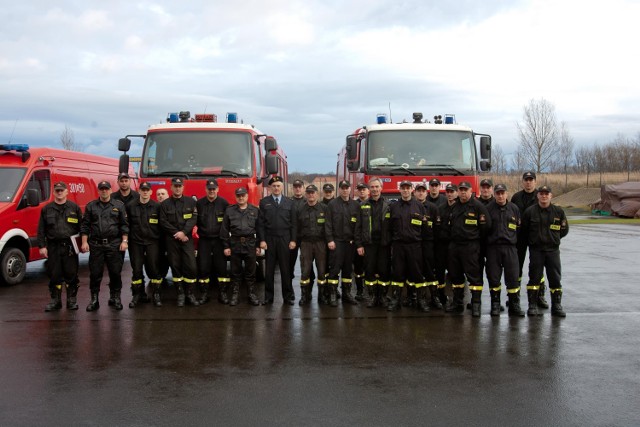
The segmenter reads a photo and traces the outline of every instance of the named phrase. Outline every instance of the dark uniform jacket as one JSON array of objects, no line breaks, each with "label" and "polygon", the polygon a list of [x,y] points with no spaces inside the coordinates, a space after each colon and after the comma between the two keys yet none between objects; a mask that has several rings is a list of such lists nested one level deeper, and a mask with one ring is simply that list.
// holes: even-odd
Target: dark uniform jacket
[{"label": "dark uniform jacket", "polygon": [[513,195],[510,201],[516,205],[520,211],[521,215],[525,212],[527,208],[536,204],[537,204],[537,189],[530,193],[525,192],[524,190],[520,190]]},{"label": "dark uniform jacket", "polygon": [[107,203],[103,202],[99,199],[93,200],[87,204],[81,226],[81,234],[89,236],[89,242],[104,239],[108,240],[108,243],[120,242],[122,235],[129,235],[129,227],[124,204],[121,201],[111,198]]},{"label": "dark uniform jacket", "polygon": [[528,244],[532,249],[547,251],[558,250],[561,238],[565,237],[569,231],[569,227],[565,213],[561,208],[552,204],[547,208],[542,208],[537,204],[528,208],[524,213],[522,219],[522,236],[527,238]]},{"label": "dark uniform jacket", "polygon": [[488,205],[496,199],[494,198],[496,197],[492,196],[488,199],[485,199],[479,196],[477,198],[482,204],[486,206]]},{"label": "dark uniform jacket", "polygon": [[305,204],[306,204],[306,199],[303,195],[302,197],[296,198],[297,197],[292,197],[290,198],[294,204],[294,205],[297,210]]},{"label": "dark uniform jacket", "polygon": [[130,241],[137,244],[149,244],[156,243],[161,235],[161,231],[159,221],[159,217],[160,205],[157,201],[151,200],[143,204],[139,199],[130,201],[126,207],[128,218],[130,231],[129,236]]},{"label": "dark uniform jacket", "polygon": [[427,201],[434,203],[438,208],[447,205],[447,199],[445,195],[441,194],[436,198],[435,199],[430,195],[432,194],[428,194],[427,197]]},{"label": "dark uniform jacket", "polygon": [[222,225],[225,212],[229,204],[227,200],[219,196],[211,203],[206,196],[198,200],[196,204],[198,216],[197,217],[198,236],[206,238],[216,238],[220,237],[220,230]]},{"label": "dark uniform jacket", "polygon": [[82,212],[77,204],[69,200],[62,204],[58,204],[52,202],[43,207],[41,211],[38,228],[37,241],[38,247],[43,248],[47,246],[47,243],[62,242],[70,242],[69,238],[73,235],[79,234],[82,220]]},{"label": "dark uniform jacket", "polygon": [[187,237],[191,238],[192,231],[197,222],[197,213],[196,202],[193,198],[184,196],[177,198],[172,196],[161,203],[160,212],[160,225],[166,234],[173,235],[181,230]]},{"label": "dark uniform jacket", "polygon": [[491,227],[487,237],[487,244],[492,245],[515,245],[517,242],[518,231],[521,224],[521,218],[519,208],[514,204],[507,201],[505,205],[501,207],[495,200],[487,205],[487,210],[491,219]]},{"label": "dark uniform jacket", "polygon": [[350,199],[346,201],[339,197],[332,200],[328,205],[328,214],[329,220],[327,228],[327,242],[338,241],[350,242],[354,240],[355,232],[360,206],[358,202]]},{"label": "dark uniform jacket", "polygon": [[449,217],[450,237],[452,242],[463,242],[481,239],[482,235],[491,228],[491,220],[488,215],[486,207],[475,198],[471,198],[468,202],[463,203],[459,200],[454,204]]},{"label": "dark uniform jacket", "polygon": [[297,223],[297,235],[300,240],[309,242],[324,241],[326,237],[326,233],[328,218],[327,212],[328,210],[327,205],[320,203],[311,206],[307,203],[300,208],[298,212]]},{"label": "dark uniform jacket", "polygon": [[[246,209],[242,210],[236,203],[227,207],[223,220],[220,232],[220,236],[226,249],[233,248],[234,250],[239,243],[241,245],[250,243],[255,247],[259,247],[259,243],[261,236],[257,235],[257,226],[259,215],[259,209],[252,205],[248,205]],[[244,237],[244,241],[240,240]]]},{"label": "dark uniform jacket", "polygon": [[425,206],[413,197],[407,201],[401,199],[390,205],[390,222],[391,240],[401,242],[420,242],[422,239],[426,211]]},{"label": "dark uniform jacket", "polygon": [[117,200],[121,201],[125,206],[129,203],[135,200],[139,200],[139,194],[138,192],[134,190],[130,190],[130,191],[129,195],[125,197],[121,194],[119,190],[112,193],[111,194],[111,198]]},{"label": "dark uniform jacket", "polygon": [[449,220],[452,213],[453,209],[458,202],[457,201],[453,204],[449,206],[448,202],[441,206],[440,206],[438,210],[440,215],[441,222],[437,228],[436,233],[437,239],[441,242],[445,243],[451,241],[451,233]]},{"label": "dark uniform jacket", "polygon": [[281,196],[280,204],[276,206],[273,196],[267,196],[260,200],[259,206],[260,214],[258,224],[258,233],[263,241],[270,237],[284,237],[289,241],[296,241],[297,235],[297,211],[294,206],[294,202],[287,197]]},{"label": "dark uniform jacket", "polygon": [[422,237],[424,241],[431,241],[435,240],[437,230],[439,230],[441,220],[440,214],[437,205],[432,202],[426,200],[422,203],[425,208],[425,226],[423,230],[423,235]]},{"label": "dark uniform jacket", "polygon": [[370,198],[366,201],[361,203],[359,217],[357,218],[355,240],[356,247],[362,247],[366,244],[376,243],[385,246],[390,244],[389,225],[390,214],[389,209],[389,202],[384,197],[380,197],[377,202]]}]

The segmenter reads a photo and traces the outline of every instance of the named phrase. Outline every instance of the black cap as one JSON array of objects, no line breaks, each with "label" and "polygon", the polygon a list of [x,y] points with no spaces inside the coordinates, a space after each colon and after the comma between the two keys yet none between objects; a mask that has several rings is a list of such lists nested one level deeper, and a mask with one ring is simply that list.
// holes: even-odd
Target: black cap
[{"label": "black cap", "polygon": [[363,183],[358,183],[356,187],[359,190],[367,188],[369,188],[367,184],[362,182]]},{"label": "black cap", "polygon": [[206,187],[206,189],[216,189],[218,188],[218,184],[216,179],[210,178],[212,179],[207,180]]},{"label": "black cap", "polygon": [[172,178],[172,185],[176,185],[180,186],[184,185],[183,179],[178,177],[174,177],[176,178]]},{"label": "black cap", "polygon": [[480,186],[487,186],[492,187],[493,185],[492,180],[487,178],[483,179],[482,179],[480,183]]},{"label": "black cap", "polygon": [[318,190],[318,189],[315,185],[311,184],[306,187],[305,192],[317,192]]},{"label": "black cap", "polygon": [[427,187],[427,184],[424,182],[419,182],[421,183],[417,183],[415,187],[416,191],[419,188],[424,188],[426,191]]},{"label": "black cap", "polygon": [[552,193],[552,190],[550,186],[544,185],[542,186],[541,186],[536,190],[540,193]]},{"label": "black cap", "polygon": [[400,187],[407,186],[413,187],[413,183],[411,181],[407,180],[402,180],[399,185]]},{"label": "black cap", "polygon": [[448,191],[457,191],[458,189],[458,187],[454,184],[447,184],[445,190]]},{"label": "black cap", "polygon": [[431,186],[435,186],[436,185],[440,186],[441,184],[440,180],[437,179],[437,178],[433,178],[429,181],[429,185]]},{"label": "black cap", "polygon": [[111,189],[111,184],[107,181],[102,181],[98,183],[97,187],[100,189],[104,188]]},{"label": "black cap", "polygon": [[138,188],[140,189],[138,190],[151,190],[152,187],[151,186],[148,182],[144,182],[140,184]]},{"label": "black cap", "polygon": [[130,179],[130,177],[127,172],[123,172],[118,175],[118,180],[125,178]]},{"label": "black cap", "polygon": [[268,182],[268,185],[271,185],[276,182],[283,182],[283,178],[280,176],[272,176]]},{"label": "black cap", "polygon": [[462,182],[458,184],[458,188],[465,188],[469,189],[473,187],[471,185],[470,183],[466,181],[462,181]]},{"label": "black cap", "polygon": [[507,191],[507,188],[505,184],[496,184],[494,188],[494,192],[498,192]]},{"label": "black cap", "polygon": [[335,190],[334,185],[330,183],[327,183],[323,185],[323,191],[327,192]]},{"label": "black cap", "polygon": [[350,182],[346,180],[343,180],[339,182],[338,187],[340,188],[347,187],[345,188],[350,188],[351,186]]},{"label": "black cap", "polygon": [[294,187],[296,186],[300,186],[300,187],[304,186],[304,182],[302,180],[298,179],[297,179],[293,181],[293,185]]},{"label": "black cap", "polygon": [[66,183],[61,181],[57,182],[56,182],[54,186],[54,190],[61,189],[66,189],[67,187]]},{"label": "black cap", "polygon": [[247,189],[243,187],[240,187],[235,190],[235,194],[236,196],[240,196],[243,195],[248,194],[248,190]]},{"label": "black cap", "polygon": [[529,178],[536,179],[536,176],[535,172],[531,171],[528,171],[524,173],[522,177],[523,180]]}]

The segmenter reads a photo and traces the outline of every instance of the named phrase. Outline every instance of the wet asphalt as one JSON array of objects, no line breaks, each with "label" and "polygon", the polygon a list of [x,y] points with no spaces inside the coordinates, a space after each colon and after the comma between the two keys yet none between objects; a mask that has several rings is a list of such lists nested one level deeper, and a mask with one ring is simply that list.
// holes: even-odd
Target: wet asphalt
[{"label": "wet asphalt", "polygon": [[[251,307],[245,301],[233,308],[214,301],[201,307],[175,307],[175,292],[166,290],[163,307],[144,306],[129,310],[130,292],[123,292],[125,308],[119,312],[107,306],[108,291],[105,287],[100,295],[101,309],[91,314],[84,310],[88,300],[86,256],[81,261],[80,311],[43,312],[48,299],[42,263],[31,263],[26,281],[15,287],[0,287],[0,424],[6,426],[63,425],[133,425],[137,426],[212,425],[336,426],[445,425],[640,425],[640,333],[640,262],[640,227],[621,225],[575,225],[562,244],[565,319],[553,318],[548,311],[540,318],[489,317],[488,291],[483,294],[483,316],[475,320],[467,310],[463,315],[450,315],[437,310],[425,315],[404,307],[396,313],[356,306],[323,307],[314,302],[310,307],[284,306],[278,293],[274,306]],[[128,285],[131,271],[127,262],[123,276]]]}]

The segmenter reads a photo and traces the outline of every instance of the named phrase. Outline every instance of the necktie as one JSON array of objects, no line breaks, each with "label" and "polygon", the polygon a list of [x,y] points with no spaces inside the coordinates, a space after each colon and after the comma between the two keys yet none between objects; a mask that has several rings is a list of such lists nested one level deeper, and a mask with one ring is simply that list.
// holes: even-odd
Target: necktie
[{"label": "necktie", "polygon": [[275,201],[276,206],[279,206],[279,203],[280,201],[278,197],[277,198],[276,196]]}]

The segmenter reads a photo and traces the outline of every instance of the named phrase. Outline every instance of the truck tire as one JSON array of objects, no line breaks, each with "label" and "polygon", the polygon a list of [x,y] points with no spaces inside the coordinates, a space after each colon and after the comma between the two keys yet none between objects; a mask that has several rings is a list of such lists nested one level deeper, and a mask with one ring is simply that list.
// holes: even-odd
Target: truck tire
[{"label": "truck tire", "polygon": [[1,267],[1,276],[0,278],[3,284],[10,285],[14,285],[20,283],[25,277],[27,264],[25,255],[20,249],[14,248],[6,248],[0,257]]}]

